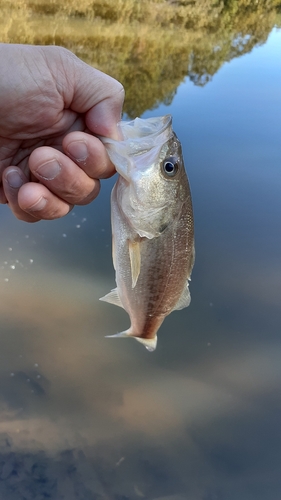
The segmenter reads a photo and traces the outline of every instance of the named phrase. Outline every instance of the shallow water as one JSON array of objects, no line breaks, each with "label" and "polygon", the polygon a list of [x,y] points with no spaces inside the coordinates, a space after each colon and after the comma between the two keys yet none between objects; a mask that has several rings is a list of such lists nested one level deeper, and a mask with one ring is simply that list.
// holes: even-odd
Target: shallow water
[{"label": "shallow water", "polygon": [[101,195],[90,206],[77,208],[64,219],[30,225],[15,220],[6,207],[1,206],[0,253],[0,308],[1,320],[0,355],[0,500],[51,498],[55,500],[121,499],[176,500],[280,500],[281,437],[280,432],[281,404],[281,320],[280,305],[281,283],[281,236],[280,225],[281,149],[280,145],[281,101],[281,32],[273,29],[266,43],[222,66],[205,86],[196,86],[187,78],[181,82],[172,101],[145,112],[144,117],[172,113],[175,130],[181,140],[193,197],[196,243],[196,262],[190,287],[192,300],[190,308],[170,314],[160,329],[157,350],[151,354],[135,341],[107,339],[103,336],[127,329],[129,322],[125,311],[97,300],[115,285],[112,265],[109,196],[115,179],[103,181]]}]

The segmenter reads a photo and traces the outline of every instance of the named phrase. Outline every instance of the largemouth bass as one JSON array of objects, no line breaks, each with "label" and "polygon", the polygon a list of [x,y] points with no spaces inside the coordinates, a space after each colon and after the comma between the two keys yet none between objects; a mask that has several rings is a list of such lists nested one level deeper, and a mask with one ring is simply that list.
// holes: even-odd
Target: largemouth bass
[{"label": "largemouth bass", "polygon": [[100,299],[124,308],[130,317],[131,325],[129,329],[110,337],[133,337],[152,352],[157,346],[157,331],[167,315],[190,304],[189,281],[194,261],[194,237],[192,203],[189,185],[184,166],[181,145],[172,128],[172,117],[168,115],[159,118],[139,119],[119,123],[120,131],[123,138],[119,141],[101,138],[119,175],[111,196],[112,247],[113,263],[116,274],[116,288]]}]

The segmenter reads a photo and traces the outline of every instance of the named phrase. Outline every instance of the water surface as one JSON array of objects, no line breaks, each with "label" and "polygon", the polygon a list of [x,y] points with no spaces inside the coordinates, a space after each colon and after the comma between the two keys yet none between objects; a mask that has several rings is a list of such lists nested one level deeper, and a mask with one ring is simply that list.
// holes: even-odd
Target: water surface
[{"label": "water surface", "polygon": [[280,140],[281,106],[281,32],[271,26],[269,36],[241,55],[223,61],[205,85],[195,85],[186,59],[186,70],[168,99],[160,98],[142,111],[144,117],[172,113],[176,131],[182,143],[193,196],[196,243],[196,262],[190,287],[192,300],[190,308],[170,314],[160,329],[157,351],[149,353],[135,341],[106,339],[104,335],[127,329],[129,322],[125,311],[97,300],[115,285],[112,265],[109,197],[115,178],[103,182],[100,196],[90,206],[77,208],[62,220],[29,225],[13,218],[7,207],[1,206],[0,271],[0,499],[10,500],[50,498],[54,500],[122,499],[173,500],[280,500],[281,437],[280,432],[281,404],[281,319],[280,306],[281,284],[281,242],[280,221],[281,153]]}]

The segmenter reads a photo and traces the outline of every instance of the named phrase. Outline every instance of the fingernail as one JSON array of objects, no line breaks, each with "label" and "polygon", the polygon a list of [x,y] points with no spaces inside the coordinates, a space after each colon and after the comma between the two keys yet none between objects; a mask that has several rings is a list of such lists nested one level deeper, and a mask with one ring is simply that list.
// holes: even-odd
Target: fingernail
[{"label": "fingernail", "polygon": [[38,211],[43,209],[46,205],[47,203],[47,199],[42,196],[37,202],[28,208],[28,210],[34,211]]},{"label": "fingernail", "polygon": [[60,172],[61,168],[59,164],[56,160],[52,160],[45,163],[37,168],[36,172],[38,175],[46,180],[53,180]]},{"label": "fingernail", "polygon": [[83,141],[77,141],[70,143],[67,148],[68,153],[76,160],[79,161],[87,160],[86,159],[88,156],[88,149],[86,143]]},{"label": "fingernail", "polygon": [[17,189],[21,187],[24,183],[24,181],[21,177],[18,171],[18,170],[13,169],[15,170],[9,170],[9,172],[7,172],[5,176],[8,183],[11,188]]}]

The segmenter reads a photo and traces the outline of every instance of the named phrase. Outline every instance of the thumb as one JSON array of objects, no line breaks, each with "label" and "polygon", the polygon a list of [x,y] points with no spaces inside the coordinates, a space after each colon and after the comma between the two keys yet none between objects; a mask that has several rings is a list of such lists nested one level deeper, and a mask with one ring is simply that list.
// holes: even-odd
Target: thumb
[{"label": "thumb", "polygon": [[117,123],[121,120],[122,107],[124,98],[124,90],[108,97],[106,97],[93,106],[86,114],[85,120],[86,124],[90,131],[97,135],[111,138],[116,140],[120,139],[119,131],[117,127]]},{"label": "thumb", "polygon": [[121,118],[122,109],[124,98],[124,90],[122,85],[117,80],[85,63],[76,56],[70,51],[62,47],[52,46],[39,47],[43,52],[49,69],[50,69],[58,91],[63,99],[64,110],[68,109],[80,114],[85,114],[86,124],[90,131],[97,135],[110,137],[114,139],[118,139],[118,133],[117,124]]},{"label": "thumb", "polygon": [[118,133],[117,124],[121,119],[122,108],[124,99],[124,89],[121,83],[108,75],[90,66],[82,61],[70,52],[72,60],[72,99],[69,107],[74,111],[80,113],[85,113],[86,124],[90,131],[97,135],[118,139]]}]

